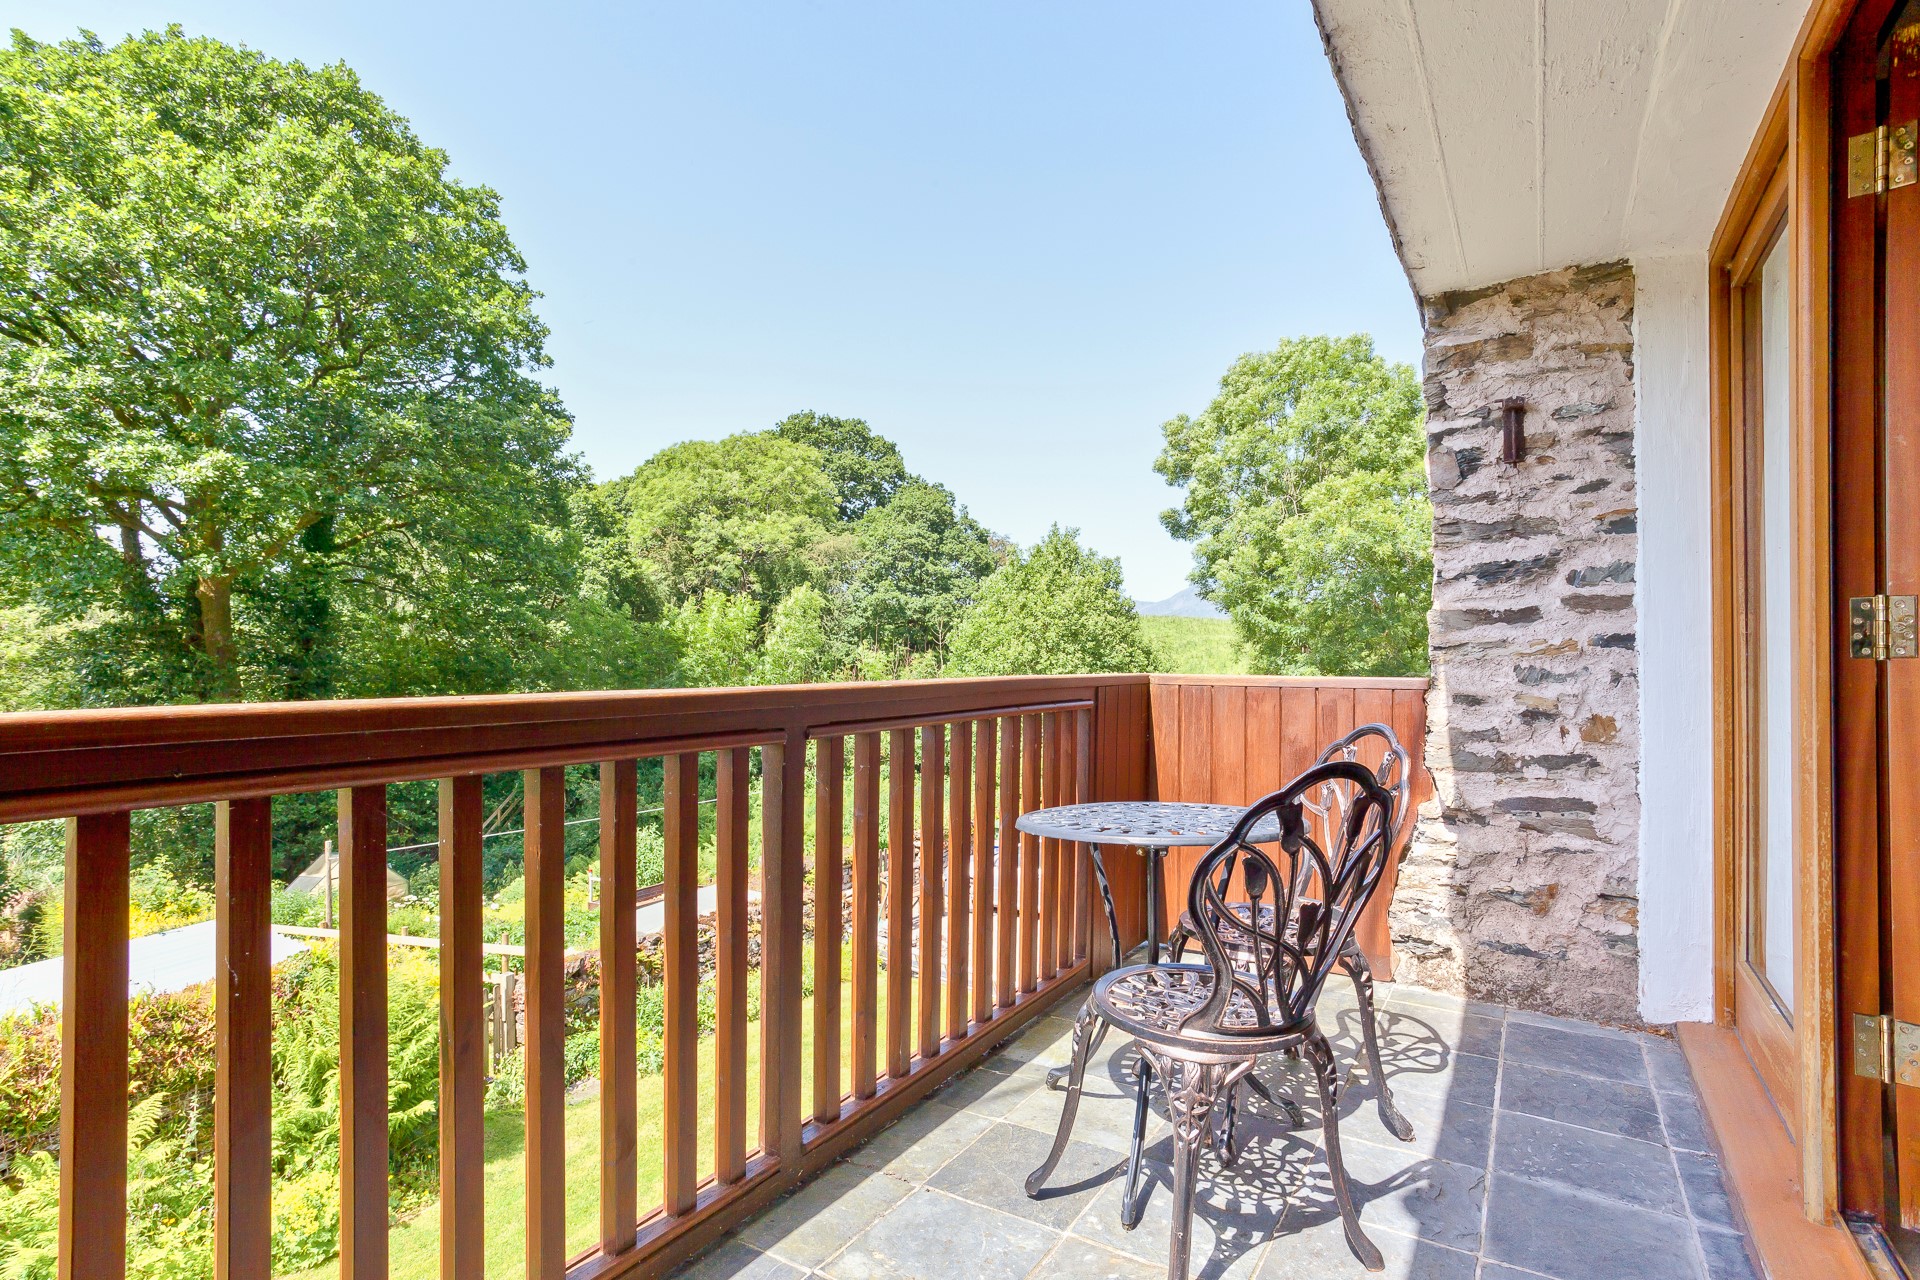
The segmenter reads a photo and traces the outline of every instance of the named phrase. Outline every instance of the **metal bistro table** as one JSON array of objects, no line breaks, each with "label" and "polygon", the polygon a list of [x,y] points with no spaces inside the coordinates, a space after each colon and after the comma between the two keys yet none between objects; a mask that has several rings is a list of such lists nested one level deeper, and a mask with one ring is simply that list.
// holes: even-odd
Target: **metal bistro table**
[{"label": "metal bistro table", "polygon": [[[1213,846],[1226,836],[1246,809],[1229,805],[1150,801],[1116,801],[1073,805],[1031,811],[1018,817],[1017,830],[1036,837],[1088,844],[1109,928],[1114,964],[1121,963],[1122,953],[1115,903],[1103,859],[1103,846],[1122,846],[1140,849],[1147,856],[1146,893],[1148,963],[1159,963],[1162,942],[1166,934],[1161,908],[1164,855],[1173,847]],[[1278,842],[1279,834],[1277,819],[1255,829],[1256,843]],[[1065,1077],[1070,1067],[1061,1065],[1048,1072],[1048,1085],[1055,1086]]]}]

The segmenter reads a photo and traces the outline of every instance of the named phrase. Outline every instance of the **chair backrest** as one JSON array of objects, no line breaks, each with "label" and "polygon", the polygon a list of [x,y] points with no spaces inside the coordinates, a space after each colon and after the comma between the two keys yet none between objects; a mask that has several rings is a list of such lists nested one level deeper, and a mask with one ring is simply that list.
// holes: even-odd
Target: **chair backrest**
[{"label": "chair backrest", "polygon": [[[1327,746],[1316,760],[1316,765],[1338,760],[1359,762],[1371,769],[1377,782],[1394,795],[1393,822],[1389,832],[1389,857],[1398,846],[1408,810],[1411,780],[1410,757],[1389,726],[1375,722],[1358,727]],[[1344,819],[1352,789],[1341,782],[1330,781],[1302,799],[1323,841],[1329,841],[1334,822]]]},{"label": "chair backrest", "polygon": [[[1351,930],[1383,875],[1397,826],[1396,797],[1368,766],[1350,759],[1319,763],[1247,809],[1230,833],[1202,857],[1190,881],[1188,912],[1215,979],[1209,1000],[1183,1020],[1181,1030],[1231,1038],[1265,1035],[1305,1019]],[[1339,817],[1321,840],[1309,830],[1306,798],[1331,784],[1346,795]],[[1280,832],[1280,863],[1250,841],[1259,823],[1277,814]],[[1226,897],[1237,870],[1248,902],[1239,905]]]}]

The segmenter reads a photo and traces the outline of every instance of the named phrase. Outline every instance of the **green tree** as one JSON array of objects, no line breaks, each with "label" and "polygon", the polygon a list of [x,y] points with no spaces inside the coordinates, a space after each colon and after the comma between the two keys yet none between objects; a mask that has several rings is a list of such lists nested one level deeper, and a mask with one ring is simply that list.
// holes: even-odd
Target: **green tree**
[{"label": "green tree", "polygon": [[895,443],[873,432],[865,421],[855,418],[841,418],[809,411],[791,414],[772,429],[772,434],[781,439],[811,446],[820,452],[826,473],[833,484],[838,518],[842,521],[853,521],[890,501],[896,491],[911,480]]},{"label": "green tree", "polygon": [[814,447],[758,434],[740,434],[717,441],[691,441],[673,445],[650,458],[627,480],[619,494],[628,508],[633,548],[670,601],[678,605],[710,591],[744,594],[765,611],[795,587],[820,575],[830,557],[834,515],[833,489]]},{"label": "green tree", "polygon": [[1016,552],[982,584],[978,601],[960,621],[951,637],[949,675],[1066,674],[1150,671],[1156,664],[1131,598],[1124,591],[1120,562],[1080,546],[1077,530],[1054,528],[1028,555]]},{"label": "green tree", "polygon": [[1283,674],[1412,675],[1426,671],[1426,618],[1431,596],[1431,512],[1425,480],[1422,401],[1414,371],[1376,356],[1370,337],[1311,337],[1282,341],[1274,351],[1243,355],[1229,368],[1212,403],[1197,419],[1182,415],[1163,424],[1165,446],[1154,466],[1168,483],[1184,490],[1183,504],[1162,514],[1172,535],[1195,543],[1194,583],[1231,614],[1256,670]]},{"label": "green tree", "polygon": [[846,662],[841,655],[846,645],[836,636],[827,595],[811,584],[803,584],[779,602],[769,619],[756,670],[757,684],[800,684],[831,678]]},{"label": "green tree", "polygon": [[731,687],[755,684],[761,610],[754,597],[710,588],[674,609],[667,623],[681,651],[680,672],[686,684],[697,687]]},{"label": "green tree", "polygon": [[502,225],[494,192],[451,179],[445,160],[342,65],[312,69],[171,29],[107,46],[92,38],[43,45],[17,33],[0,66],[0,555],[16,603],[29,598],[56,618],[95,617],[97,649],[150,696],[219,698],[319,691],[282,671],[338,636],[335,590],[345,585],[444,607],[447,598],[422,586],[480,572],[524,614],[568,585],[542,565],[575,475],[564,412],[531,374],[548,362],[522,260]]},{"label": "green tree", "polygon": [[960,507],[946,487],[914,479],[899,488],[887,504],[868,511],[854,527],[855,552],[847,567],[848,625],[863,644],[883,650],[899,650],[909,654],[944,654],[949,632],[977,595],[980,583],[995,567],[989,532]]}]

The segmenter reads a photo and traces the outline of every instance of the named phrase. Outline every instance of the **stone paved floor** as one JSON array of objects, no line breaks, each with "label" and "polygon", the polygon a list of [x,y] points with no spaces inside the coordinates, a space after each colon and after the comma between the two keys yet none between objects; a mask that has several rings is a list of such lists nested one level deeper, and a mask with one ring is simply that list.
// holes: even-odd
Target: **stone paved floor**
[{"label": "stone paved floor", "polygon": [[[1363,1069],[1342,1100],[1341,1138],[1363,1221],[1395,1280],[1754,1280],[1685,1063],[1672,1041],[1462,1001],[1421,990],[1381,987],[1388,1080],[1417,1137],[1402,1145],[1380,1125]],[[1026,1276],[1155,1280],[1167,1272],[1170,1131],[1159,1103],[1149,1133],[1154,1188],[1139,1228],[1127,1233],[1117,1221],[1131,1114],[1128,1042],[1111,1034],[1092,1067],[1073,1140],[1045,1198],[1029,1201],[1020,1184],[1049,1148],[1063,1096],[1044,1087],[1044,1069],[1068,1055],[1073,999],[810,1184],[764,1212],[681,1272],[684,1277],[859,1280],[1017,1280]],[[1262,1068],[1270,1086],[1289,1089],[1309,1117],[1303,1130],[1257,1099],[1243,1125],[1248,1148],[1231,1170],[1203,1158],[1190,1274],[1206,1279],[1337,1280],[1368,1275],[1348,1252],[1326,1183],[1311,1085],[1298,1065],[1278,1060]],[[1344,1064],[1359,1061],[1350,987],[1330,985],[1320,1016]]]}]

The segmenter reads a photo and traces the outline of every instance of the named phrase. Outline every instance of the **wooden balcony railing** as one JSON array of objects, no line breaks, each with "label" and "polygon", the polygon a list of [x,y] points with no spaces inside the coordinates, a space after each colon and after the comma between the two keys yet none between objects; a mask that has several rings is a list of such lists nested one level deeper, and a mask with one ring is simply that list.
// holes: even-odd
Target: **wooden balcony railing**
[{"label": "wooden balcony railing", "polygon": [[[215,1272],[222,1277],[270,1274],[271,979],[268,950],[272,797],[298,792],[338,792],[342,1278],[383,1278],[388,1260],[387,786],[438,779],[440,887],[440,1274],[480,1275],[484,1250],[482,1116],[487,1061],[482,969],[482,776],[523,770],[525,866],[525,1242],[529,1278],[658,1275],[875,1132],[1106,963],[1084,849],[1015,835],[1021,810],[1083,799],[1251,800],[1308,763],[1323,741],[1369,719],[1387,720],[1418,753],[1424,681],[1332,681],[1101,676],[26,714],[0,717],[0,822],[67,818],[59,1244],[63,1277],[124,1276],[126,1222],[130,813],[139,809],[213,802],[216,807]],[[600,1134],[598,1243],[582,1253],[566,1244],[563,1013],[564,768],[599,768]],[[639,1204],[636,1068],[636,761],[663,760],[665,850],[663,1148],[658,1204]],[[713,1092],[703,1097],[698,1065],[700,754],[717,758],[715,1005]],[[749,842],[756,815],[760,834],[760,1086],[749,1099]],[[1120,900],[1138,899],[1135,859],[1113,860]],[[1383,898],[1364,936],[1378,960],[1387,961]],[[712,1116],[711,1163],[701,1150],[701,1115]],[[815,980],[810,1006],[803,989],[808,946]]]}]

